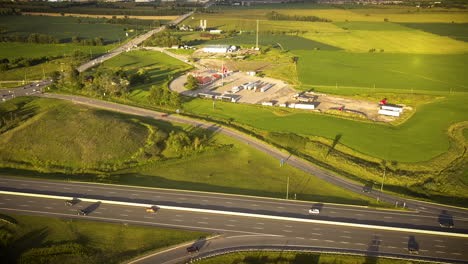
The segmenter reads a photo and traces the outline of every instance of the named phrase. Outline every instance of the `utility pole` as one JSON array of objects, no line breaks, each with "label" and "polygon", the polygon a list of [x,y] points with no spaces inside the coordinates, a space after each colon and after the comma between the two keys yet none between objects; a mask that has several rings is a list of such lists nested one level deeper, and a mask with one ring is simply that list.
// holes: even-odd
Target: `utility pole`
[{"label": "utility pole", "polygon": [[287,186],[286,195],[286,199],[288,199],[289,189],[289,176],[288,174],[287,181]]},{"label": "utility pole", "polygon": [[384,172],[383,173],[381,186],[380,190],[382,193],[383,189],[384,181],[386,173],[386,164],[384,164]]},{"label": "utility pole", "polygon": [[256,50],[260,49],[259,48],[258,45],[259,37],[258,33],[259,35],[259,21],[257,18],[256,23],[256,32],[257,30],[256,35]]}]

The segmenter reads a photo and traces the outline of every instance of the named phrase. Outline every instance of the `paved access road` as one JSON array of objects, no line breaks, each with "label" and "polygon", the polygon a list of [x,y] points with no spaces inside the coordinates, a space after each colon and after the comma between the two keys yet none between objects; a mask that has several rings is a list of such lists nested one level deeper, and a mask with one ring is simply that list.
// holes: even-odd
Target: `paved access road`
[{"label": "paved access road", "polygon": [[[437,214],[426,212],[379,210],[365,207],[296,201],[247,196],[232,195],[175,190],[152,188],[144,188],[125,186],[75,182],[60,182],[12,177],[0,177],[0,190],[7,191],[22,192],[94,199],[161,205],[191,208],[207,209],[223,211],[248,213],[320,220],[407,228],[449,232],[468,233],[468,217],[449,211]],[[456,226],[452,229],[439,227],[439,222],[452,221]],[[312,208],[320,209],[320,215],[311,216],[307,211]]]},{"label": "paved access road", "polygon": [[0,89],[0,102],[5,101],[21,96],[26,96],[35,95],[42,92],[41,91],[41,90],[52,83],[52,79],[47,79],[45,80],[37,81],[20,87],[8,89]]},{"label": "paved access road", "polygon": [[[223,236],[208,241],[204,240],[197,241],[193,243],[200,248],[200,252],[190,256],[185,251],[186,244],[142,260],[136,263],[158,263],[163,264],[183,262],[192,257],[223,249],[244,247],[261,248],[294,249],[318,249],[339,252],[344,251],[376,256],[388,255],[404,257],[411,256],[408,252],[408,244],[415,245],[419,251],[418,257],[425,259],[432,259],[449,262],[466,262],[468,258],[468,239],[462,238],[380,230],[376,230],[338,226],[284,221],[246,217],[221,215],[193,212],[166,210],[161,210],[155,214],[146,213],[144,208],[113,205],[101,203],[80,202],[72,206],[66,206],[62,200],[0,194],[0,211],[10,213],[59,217],[140,225],[201,231],[211,233],[223,233]],[[90,213],[86,216],[80,216],[76,214],[78,209],[84,209]]]}]

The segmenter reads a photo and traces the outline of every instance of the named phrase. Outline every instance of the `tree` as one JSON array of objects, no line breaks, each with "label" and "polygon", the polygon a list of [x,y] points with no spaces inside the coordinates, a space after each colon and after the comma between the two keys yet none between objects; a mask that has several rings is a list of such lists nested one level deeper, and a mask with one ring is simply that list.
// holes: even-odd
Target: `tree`
[{"label": "tree", "polygon": [[194,90],[198,88],[199,84],[197,79],[192,75],[188,75],[187,79],[187,83],[185,84],[185,88],[189,90]]}]

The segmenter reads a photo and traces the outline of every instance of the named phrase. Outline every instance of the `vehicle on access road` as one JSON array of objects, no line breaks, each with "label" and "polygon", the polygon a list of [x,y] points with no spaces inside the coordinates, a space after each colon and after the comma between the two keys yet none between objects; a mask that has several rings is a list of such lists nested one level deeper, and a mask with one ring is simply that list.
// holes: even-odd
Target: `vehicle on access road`
[{"label": "vehicle on access road", "polygon": [[88,213],[84,210],[80,209],[80,211],[79,209],[77,214],[82,216],[86,216]]},{"label": "vehicle on access road", "polygon": [[145,212],[146,211],[148,213],[157,213],[158,209],[158,208],[153,206],[154,207],[146,208]]}]

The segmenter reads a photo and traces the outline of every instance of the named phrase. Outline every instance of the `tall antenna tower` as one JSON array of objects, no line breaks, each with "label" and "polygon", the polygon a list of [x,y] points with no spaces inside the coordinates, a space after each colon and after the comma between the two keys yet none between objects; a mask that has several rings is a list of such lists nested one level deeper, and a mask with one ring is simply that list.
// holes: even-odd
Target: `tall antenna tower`
[{"label": "tall antenna tower", "polygon": [[258,36],[259,32],[259,21],[257,18],[256,23],[257,23],[256,26],[256,50],[260,49],[259,48],[258,46],[259,34]]}]

